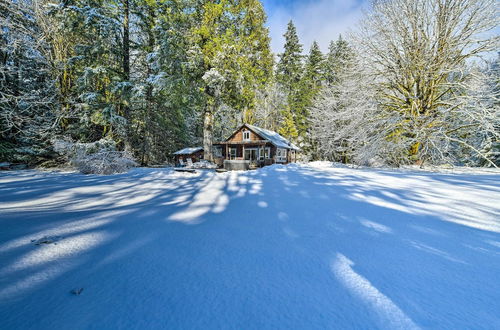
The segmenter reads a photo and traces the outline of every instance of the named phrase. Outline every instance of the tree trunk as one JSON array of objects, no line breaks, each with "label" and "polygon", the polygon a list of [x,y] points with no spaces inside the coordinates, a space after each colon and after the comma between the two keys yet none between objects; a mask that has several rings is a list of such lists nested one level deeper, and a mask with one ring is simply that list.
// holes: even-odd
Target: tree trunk
[{"label": "tree trunk", "polygon": [[[123,0],[124,11],[123,16],[123,29],[122,60],[123,80],[128,82],[130,79],[130,40],[129,17],[129,0]],[[131,123],[132,123],[129,104],[121,104],[123,107],[123,115],[127,121],[126,130],[126,135],[124,138],[125,151],[126,150],[132,151],[132,146],[130,142],[131,127]]]},{"label": "tree trunk", "polygon": [[215,108],[215,104],[208,102],[204,115],[203,139],[204,155],[204,159],[213,162],[214,159],[212,151],[213,139],[213,125]]},{"label": "tree trunk", "polygon": [[211,88],[207,86],[205,90],[207,97],[207,101],[204,116],[203,139],[204,155],[204,159],[213,162],[214,161],[213,152],[213,132],[214,116],[216,112],[219,108],[221,101],[221,93],[220,86],[216,86],[215,88]]},{"label": "tree trunk", "polygon": [[[147,84],[146,91],[145,99],[146,99],[145,105],[145,109],[143,109],[143,115],[144,135],[142,138],[142,165],[147,166],[150,158],[151,152],[151,145],[156,145],[151,140],[158,132],[152,132],[147,128],[152,127],[151,122],[151,117],[152,111],[155,107],[153,95],[153,87],[151,84]],[[147,32],[148,40],[147,53],[154,51],[155,39],[153,31],[150,28]],[[149,77],[153,72],[150,63],[147,66],[147,76]],[[154,17],[154,12],[150,9],[148,15],[152,20]]]},{"label": "tree trunk", "polygon": [[124,9],[123,28],[123,68],[124,80],[130,80],[130,42],[129,19],[129,0],[123,0]]}]

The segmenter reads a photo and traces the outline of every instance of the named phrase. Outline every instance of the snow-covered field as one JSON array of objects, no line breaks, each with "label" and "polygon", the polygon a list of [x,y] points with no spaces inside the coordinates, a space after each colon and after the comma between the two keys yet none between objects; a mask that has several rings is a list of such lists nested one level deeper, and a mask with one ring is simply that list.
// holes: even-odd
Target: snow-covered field
[{"label": "snow-covered field", "polygon": [[345,168],[325,163],[307,165],[274,166],[250,172],[182,174],[166,169],[136,169],[127,174],[108,176],[86,176],[74,173],[55,173],[24,171],[0,173],[0,329],[142,329],[146,328],[185,329],[259,329],[372,328],[395,329],[428,328],[451,329],[500,329],[500,173],[436,173]]}]

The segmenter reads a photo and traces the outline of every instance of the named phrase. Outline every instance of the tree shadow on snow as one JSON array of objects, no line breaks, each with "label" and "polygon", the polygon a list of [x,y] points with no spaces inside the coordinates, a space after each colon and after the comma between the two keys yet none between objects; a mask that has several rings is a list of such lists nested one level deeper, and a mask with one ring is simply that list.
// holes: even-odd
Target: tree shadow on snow
[{"label": "tree shadow on snow", "polygon": [[[479,324],[500,325],[496,311],[499,307],[500,237],[492,220],[500,211],[483,200],[482,190],[491,195],[499,192],[493,176],[475,177],[361,170],[323,169],[292,165],[270,167],[251,172],[218,174],[203,171],[197,175],[173,173],[162,169],[137,169],[128,174],[101,177],[72,174],[43,174],[19,172],[0,177],[2,198],[0,220],[0,284],[1,316],[7,327],[25,327],[36,317],[38,328],[61,327],[86,328],[91,323],[156,328],[226,328],[243,327],[276,328],[411,327],[473,327]],[[57,245],[35,246],[30,240],[52,235],[62,236]],[[86,289],[75,298],[67,292],[77,287]],[[30,317],[21,317],[27,310]]]}]

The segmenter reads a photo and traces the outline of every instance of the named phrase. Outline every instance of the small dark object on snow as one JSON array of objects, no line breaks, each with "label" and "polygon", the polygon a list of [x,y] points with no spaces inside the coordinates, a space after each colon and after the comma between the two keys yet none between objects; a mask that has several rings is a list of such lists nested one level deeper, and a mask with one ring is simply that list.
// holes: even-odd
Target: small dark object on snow
[{"label": "small dark object on snow", "polygon": [[180,172],[195,173],[196,173],[196,170],[192,169],[177,168],[173,170],[176,170],[174,171]]},{"label": "small dark object on snow", "polygon": [[11,164],[6,162],[2,162],[1,164],[0,162],[0,170],[10,170],[11,168],[10,169]]},{"label": "small dark object on snow", "polygon": [[60,236],[45,236],[41,238],[36,240],[32,240],[30,241],[36,245],[47,244],[57,244],[56,242],[63,238]]},{"label": "small dark object on snow", "polygon": [[71,290],[71,293],[75,295],[80,295],[84,289],[85,288],[77,288],[79,289],[75,289]]},{"label": "small dark object on snow", "polygon": [[24,170],[28,168],[28,165],[24,164],[14,164],[16,165],[12,165],[9,167],[13,170]]},{"label": "small dark object on snow", "polygon": [[13,164],[6,162],[1,162],[0,165],[0,170],[23,170],[28,168],[28,165],[26,164]]}]

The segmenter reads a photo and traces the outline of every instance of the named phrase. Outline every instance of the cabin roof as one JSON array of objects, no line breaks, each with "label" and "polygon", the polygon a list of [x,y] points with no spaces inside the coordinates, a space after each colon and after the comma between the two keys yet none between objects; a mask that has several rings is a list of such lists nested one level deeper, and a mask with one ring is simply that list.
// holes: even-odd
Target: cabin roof
[{"label": "cabin roof", "polygon": [[248,124],[246,124],[242,126],[244,126],[248,127],[252,131],[273,144],[277,147],[282,148],[290,149],[298,151],[300,151],[300,148],[292,143],[288,140],[276,132]]},{"label": "cabin roof", "polygon": [[175,155],[188,155],[201,151],[203,151],[203,148],[201,147],[193,147],[189,148],[185,148],[178,151],[173,154]]}]

